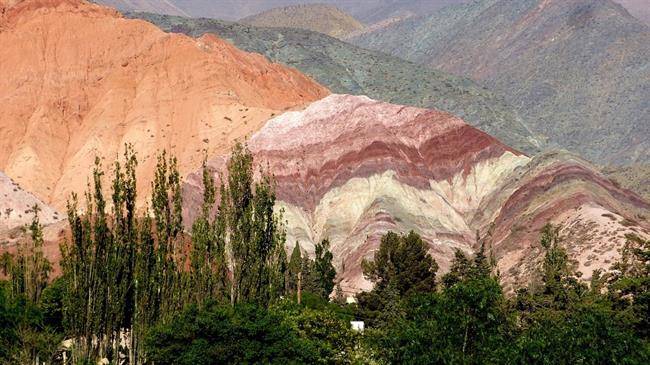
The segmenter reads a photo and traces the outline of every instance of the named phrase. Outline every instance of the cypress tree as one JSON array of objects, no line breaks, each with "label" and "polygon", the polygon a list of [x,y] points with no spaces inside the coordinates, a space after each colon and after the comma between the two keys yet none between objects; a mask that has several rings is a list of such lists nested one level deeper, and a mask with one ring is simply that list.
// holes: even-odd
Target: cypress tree
[{"label": "cypress tree", "polygon": [[317,284],[317,294],[326,299],[332,291],[335,285],[334,280],[336,276],[336,272],[332,262],[333,256],[329,249],[330,244],[328,239],[324,239],[321,243],[316,245],[315,250],[315,257],[313,266],[313,270]]},{"label": "cypress tree", "polygon": [[300,244],[297,241],[290,257],[288,266],[287,285],[288,292],[291,294],[297,294],[299,282],[298,277],[302,270],[302,261]]}]

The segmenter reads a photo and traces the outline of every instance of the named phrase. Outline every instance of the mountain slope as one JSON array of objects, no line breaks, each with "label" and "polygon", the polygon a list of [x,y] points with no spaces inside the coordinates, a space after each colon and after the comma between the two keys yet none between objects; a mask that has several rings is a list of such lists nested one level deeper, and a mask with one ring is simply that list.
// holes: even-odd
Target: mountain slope
[{"label": "mountain slope", "polygon": [[204,149],[210,155],[228,150],[232,141],[258,129],[269,117],[328,95],[327,90],[295,70],[271,63],[262,56],[243,52],[212,35],[193,39],[183,35],[165,33],[147,22],[125,19],[114,10],[78,0],[42,0],[24,1],[12,6],[4,0],[5,8],[0,23],[0,108],[0,169],[45,202],[62,209],[71,192],[83,192],[96,155],[112,162],[121,153],[125,143],[133,143],[139,157],[138,178],[143,188],[139,203],[144,202],[152,175],[156,152],[165,149],[177,155],[181,174],[200,166]]},{"label": "mountain slope", "polygon": [[325,34],[337,38],[342,38],[353,32],[361,30],[364,26],[358,21],[338,8],[334,6],[322,4],[309,4],[307,5],[298,5],[272,9],[239,20],[240,23],[263,27],[282,27],[303,29],[310,30]]},{"label": "mountain slope", "polygon": [[[491,232],[492,246],[506,285],[530,279],[530,270],[538,261],[541,251],[537,245],[539,230],[548,221],[564,224],[569,249],[588,279],[592,273],[587,268],[607,267],[606,261],[616,256],[624,241],[623,233],[635,231],[643,235],[649,235],[650,224],[647,220],[650,206],[631,192],[618,188],[585,161],[563,154],[551,154],[531,159],[447,113],[379,102],[363,96],[331,95],[301,111],[285,113],[271,120],[250,138],[249,145],[257,164],[269,167],[277,180],[278,208],[282,208],[288,223],[287,244],[292,247],[297,241],[311,254],[316,243],[325,238],[330,239],[335,264],[343,281],[343,287],[349,291],[370,288],[362,276],[360,263],[377,249],[381,235],[390,230],[402,232],[413,230],[422,235],[443,272],[448,269],[455,249],[472,252],[476,249],[475,234]],[[184,188],[185,217],[190,222],[201,203],[201,171],[188,176]],[[218,179],[225,166],[226,158],[213,159],[209,164]],[[596,258],[601,251],[608,254]]]},{"label": "mountain slope", "polygon": [[40,210],[39,214],[40,222],[45,225],[59,221],[63,218],[57,211],[40,200],[30,193],[24,190],[16,183],[4,173],[0,172],[0,237],[9,230],[29,224],[32,220],[33,216],[32,208],[36,205]]},{"label": "mountain slope", "polygon": [[177,15],[182,16],[188,16],[190,15],[180,8],[176,1],[172,0],[102,0],[98,1],[93,1],[93,2],[118,9],[122,11],[143,11],[161,14]]},{"label": "mountain slope", "polygon": [[[42,232],[44,241],[43,253],[53,265],[52,269],[55,275],[60,274],[60,265],[61,253],[59,249],[59,244],[67,227],[67,221],[66,216],[61,214],[55,209],[42,201],[29,192],[25,190],[4,173],[0,172],[0,254],[7,252],[11,254],[16,254],[23,243],[31,241],[30,231],[25,229],[32,222],[34,215],[32,208],[37,205],[39,209],[39,221],[43,228]],[[0,273],[1,278],[4,273]]]},{"label": "mountain slope", "polygon": [[632,190],[640,194],[646,201],[650,201],[650,164],[635,164],[630,166],[610,167],[604,168],[603,171],[608,177],[625,188]]},{"label": "mountain slope", "polygon": [[236,20],[275,8],[290,6],[310,4],[325,4],[335,6],[350,14],[356,18],[369,24],[396,17],[411,16],[415,14],[425,14],[451,4],[463,3],[469,0],[365,0],[359,1],[341,0],[210,0],[97,0],[98,3],[116,7],[121,10],[130,11],[151,12],[160,14],[185,15],[170,11],[169,7],[182,11],[186,16],[197,17],[205,17],[228,20]]},{"label": "mountain slope", "polygon": [[608,0],[483,0],[447,8],[430,16],[411,18],[353,39],[354,44],[384,51],[460,75],[466,75],[503,94],[508,102],[515,106],[526,119],[533,131],[543,135],[559,145],[598,163],[618,163],[647,162],[650,158],[650,140],[645,136],[650,135],[650,104],[647,99],[650,74],[650,28],[633,18],[619,5]]},{"label": "mountain slope", "polygon": [[509,145],[529,153],[537,152],[542,143],[533,136],[519,116],[503,100],[469,80],[426,68],[397,58],[355,47],[322,34],[303,30],[272,28],[261,28],[210,19],[196,19],[141,13],[132,13],[127,16],[149,20],[166,31],[183,33],[193,36],[200,36],[206,33],[213,33],[244,50],[263,54],[272,60],[298,69],[337,93],[366,95],[372,98],[399,104],[444,110],[460,117],[482,130],[498,138]]},{"label": "mountain slope", "polygon": [[645,0],[614,0],[624,6],[632,16],[644,22],[645,24],[650,25],[650,3]]}]

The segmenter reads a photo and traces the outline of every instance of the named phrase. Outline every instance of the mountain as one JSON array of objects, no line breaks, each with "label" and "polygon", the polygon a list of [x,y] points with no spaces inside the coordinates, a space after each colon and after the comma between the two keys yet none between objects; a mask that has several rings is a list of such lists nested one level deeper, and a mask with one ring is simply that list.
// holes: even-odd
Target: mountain
[{"label": "mountain", "polygon": [[632,190],[640,194],[646,201],[650,201],[650,164],[635,164],[628,166],[612,166],[604,168],[603,171],[608,177],[625,188]]},{"label": "mountain", "polygon": [[[565,153],[553,153],[531,158],[513,149],[448,113],[375,101],[364,96],[331,95],[300,111],[287,112],[272,119],[249,139],[249,147],[258,165],[268,167],[276,177],[278,203],[287,221],[287,244],[292,248],[296,241],[312,255],[315,244],[326,238],[330,239],[335,264],[343,281],[343,288],[352,292],[369,288],[369,283],[363,279],[360,265],[362,258],[371,258],[383,234],[389,230],[404,232],[415,230],[429,243],[431,252],[443,271],[447,270],[456,249],[471,253],[477,249],[476,232],[491,236],[493,251],[506,286],[531,279],[530,268],[535,266],[542,254],[538,242],[540,228],[549,221],[563,225],[569,251],[587,278],[591,275],[590,269],[607,267],[624,243],[623,235],[629,231],[650,236],[650,205],[629,191],[619,188],[585,161]],[[189,175],[183,187],[186,223],[192,221],[202,199],[201,175],[200,171]],[[227,160],[226,156],[210,160],[209,165],[218,180]]]},{"label": "mountain", "polygon": [[242,19],[238,22],[255,26],[268,27],[280,27],[305,29],[323,33],[336,38],[342,38],[353,32],[361,30],[364,26],[358,21],[335,6],[322,4],[310,4],[306,5],[298,5],[272,9]]},{"label": "mountain", "polygon": [[183,33],[196,37],[211,33],[231,42],[237,47],[246,51],[260,53],[274,61],[296,68],[336,93],[366,95],[372,98],[398,104],[445,110],[464,119],[471,124],[520,150],[530,153],[538,152],[542,143],[529,130],[516,112],[499,97],[482,87],[467,79],[454,76],[377,52],[368,51],[319,33],[296,29],[262,28],[210,19],[192,19],[143,13],[131,13],[127,16],[148,20],[166,31]]},{"label": "mountain", "polygon": [[648,161],[650,157],[650,133],[648,91],[650,48],[650,28],[634,18],[620,5],[608,0],[479,0],[463,5],[448,7],[429,16],[413,17],[352,39],[357,45],[394,54],[407,59],[475,79],[492,90],[504,95],[507,102],[516,107],[533,131],[562,147],[578,153],[592,161],[605,164],[623,164]]},{"label": "mountain", "polygon": [[183,15],[194,17],[206,17],[233,21],[275,8],[290,6],[312,4],[323,4],[336,6],[354,17],[368,24],[379,22],[391,18],[412,16],[416,14],[426,14],[448,5],[462,3],[469,0],[365,0],[359,1],[341,0],[204,0],[96,0],[96,2],[125,11],[138,12],[151,12],[160,14]]},{"label": "mountain", "polygon": [[642,21],[647,25],[650,25],[650,3],[645,0],[614,0],[618,3],[625,7],[631,15]]},{"label": "mountain", "polygon": [[638,234],[644,237],[650,237],[650,223],[648,219],[650,204],[631,191],[620,187],[601,173],[597,167],[578,157],[564,152],[550,152],[532,158],[524,168],[515,170],[499,187],[481,201],[478,213],[472,219],[470,227],[486,227],[491,233],[492,246],[505,287],[510,289],[520,287],[533,278],[531,274],[537,271],[543,251],[539,244],[539,231],[548,222],[559,225],[569,256],[583,276],[583,280],[589,280],[595,269],[607,270],[618,259],[628,233]]},{"label": "mountain", "polygon": [[93,2],[121,10],[132,11],[136,10],[162,14],[166,14],[184,16],[190,16],[185,11],[178,7],[177,1],[171,0],[102,0],[98,1],[93,1]]},{"label": "mountain", "polygon": [[199,167],[205,151],[209,156],[229,150],[232,141],[257,130],[269,118],[327,95],[327,90],[294,69],[272,63],[262,56],[241,51],[211,34],[194,39],[183,35],[166,33],[147,22],[123,18],[116,10],[78,0],[26,0],[16,4],[3,0],[0,24],[0,119],[0,169],[22,186],[46,203],[62,210],[71,192],[83,193],[96,156],[101,157],[106,169],[122,153],[125,143],[132,143],[139,157],[138,179],[143,187],[139,202],[144,203],[152,176],[157,152],[165,148],[176,155],[181,173],[186,173]]},{"label": "mountain", "polygon": [[341,4],[339,6],[346,10],[351,14],[368,24],[372,24],[395,18],[406,18],[414,16],[419,16],[431,13],[450,5],[455,5],[465,3],[471,0],[373,0],[357,1],[335,0],[333,1]]}]

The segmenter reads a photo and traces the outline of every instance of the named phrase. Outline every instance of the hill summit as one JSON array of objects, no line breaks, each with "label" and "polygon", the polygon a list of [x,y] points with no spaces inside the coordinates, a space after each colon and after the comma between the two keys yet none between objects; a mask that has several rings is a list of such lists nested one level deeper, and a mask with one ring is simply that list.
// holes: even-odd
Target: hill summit
[{"label": "hill summit", "polygon": [[351,33],[359,30],[365,27],[360,22],[340,9],[332,5],[320,4],[305,4],[271,9],[252,16],[241,19],[239,22],[256,26],[269,27],[281,27],[305,29],[314,31],[326,34],[336,38],[342,38]]},{"label": "hill summit", "polygon": [[63,208],[70,192],[83,192],[96,156],[112,162],[121,152],[126,142],[133,144],[139,156],[138,179],[146,190],[152,177],[157,152],[165,149],[177,156],[181,174],[199,167],[204,154],[212,155],[228,150],[233,140],[254,132],[271,116],[321,98],[329,93],[326,89],[294,69],[271,63],[263,56],[242,51],[211,34],[196,39],[183,35],[165,33],[148,22],[123,18],[116,10],[78,0],[27,0],[18,3],[3,1],[0,23],[0,116],[0,169],[37,197],[58,209]]}]

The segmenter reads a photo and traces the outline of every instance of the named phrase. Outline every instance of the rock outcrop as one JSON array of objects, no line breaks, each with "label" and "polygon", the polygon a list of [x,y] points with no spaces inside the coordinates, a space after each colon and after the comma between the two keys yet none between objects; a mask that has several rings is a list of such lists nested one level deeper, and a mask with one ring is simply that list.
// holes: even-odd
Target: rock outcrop
[{"label": "rock outcrop", "polygon": [[[332,95],[300,111],[288,112],[271,120],[249,140],[249,146],[259,164],[269,167],[277,180],[278,208],[283,208],[288,224],[287,243],[290,249],[297,242],[311,254],[315,243],[325,238],[329,239],[344,289],[352,291],[370,288],[363,278],[360,267],[361,259],[372,257],[382,235],[389,230],[405,232],[413,229],[426,239],[443,272],[448,268],[455,248],[470,253],[476,249],[475,235],[477,231],[484,235],[490,234],[493,250],[506,283],[511,284],[526,279],[540,254],[537,243],[539,231],[547,221],[564,224],[570,250],[583,269],[600,265],[616,255],[625,231],[636,230],[643,234],[648,228],[647,220],[627,228],[621,221],[648,213],[648,205],[632,193],[618,188],[584,161],[565,154],[553,154],[533,159],[526,156],[447,113],[379,102],[362,96]],[[201,173],[189,175],[184,188],[187,219],[192,220],[191,213],[201,202]],[[591,235],[579,230],[590,225],[614,234]],[[226,158],[212,160],[210,166],[216,171],[223,171]],[[597,263],[590,255],[601,250],[609,253]]]},{"label": "rock outcrop", "polygon": [[205,149],[209,156],[227,151],[234,139],[243,137],[257,130],[268,118],[326,96],[327,90],[296,70],[272,63],[261,55],[246,53],[212,35],[194,39],[183,35],[166,33],[144,21],[125,19],[114,10],[79,0],[1,0],[0,22],[0,169],[43,201],[61,210],[70,192],[84,192],[95,156],[104,158],[107,166],[120,154],[125,143],[133,143],[139,156],[138,179],[141,189],[140,202],[146,198],[157,151],[165,149],[178,156],[181,173],[186,173],[199,167]]}]

